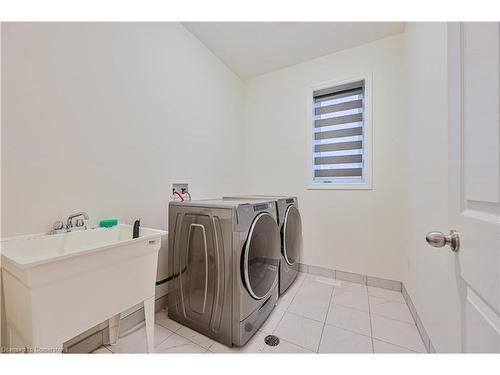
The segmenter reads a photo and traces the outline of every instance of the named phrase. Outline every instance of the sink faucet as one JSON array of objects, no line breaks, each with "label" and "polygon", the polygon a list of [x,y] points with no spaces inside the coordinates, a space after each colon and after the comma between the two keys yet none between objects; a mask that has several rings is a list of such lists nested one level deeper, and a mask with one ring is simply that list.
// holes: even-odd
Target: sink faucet
[{"label": "sink faucet", "polygon": [[[84,220],[89,220],[89,215],[85,212],[80,212],[73,214],[68,217],[66,225],[61,221],[56,221],[53,225],[53,229],[48,234],[55,234],[73,231],[78,230],[83,230],[87,229],[87,227]],[[73,219],[77,218],[82,217],[84,218],[77,219],[73,226]]]},{"label": "sink faucet", "polygon": [[68,217],[66,225],[66,230],[70,232],[73,228],[78,229],[87,229],[83,220],[81,219],[76,220],[75,226],[73,226],[73,219],[77,218],[81,216],[82,216],[84,220],[88,220],[89,218],[88,214],[85,212],[80,212],[73,214]]}]

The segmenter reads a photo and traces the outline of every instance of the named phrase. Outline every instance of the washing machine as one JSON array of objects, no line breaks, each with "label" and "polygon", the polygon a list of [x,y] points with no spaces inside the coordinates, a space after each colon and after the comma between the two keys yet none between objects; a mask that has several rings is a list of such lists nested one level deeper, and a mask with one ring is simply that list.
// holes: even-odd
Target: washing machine
[{"label": "washing machine", "polygon": [[253,200],[257,201],[267,199],[275,201],[277,209],[278,219],[281,241],[281,256],[279,276],[279,293],[282,294],[286,291],[296,278],[299,270],[300,257],[303,242],[302,237],[302,230],[301,217],[298,208],[298,199],[294,196],[283,196],[244,195],[240,196],[223,197],[232,201],[234,199]]},{"label": "washing machine", "polygon": [[265,199],[248,201],[225,199],[178,202],[169,202],[169,273],[172,278],[168,294],[168,315],[172,319],[228,346],[234,345],[241,346],[247,342],[267,318],[276,304],[279,292],[278,287],[280,255],[280,238],[275,201]]}]

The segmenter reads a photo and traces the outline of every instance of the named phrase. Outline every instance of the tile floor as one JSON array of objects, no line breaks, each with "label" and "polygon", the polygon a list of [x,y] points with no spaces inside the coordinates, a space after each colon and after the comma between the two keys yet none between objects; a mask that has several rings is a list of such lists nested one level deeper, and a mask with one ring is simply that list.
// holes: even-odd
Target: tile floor
[{"label": "tile floor", "polygon": [[[300,273],[295,282],[279,300],[277,305],[267,320],[260,329],[244,347],[227,347],[169,319],[164,311],[156,313],[155,336],[155,349],[157,353],[397,353],[425,352],[425,348],[401,293],[379,288],[307,274]],[[146,353],[146,335],[144,322],[121,335],[118,344],[111,346],[103,346],[93,353]],[[264,344],[264,337],[269,334],[277,335],[280,339],[280,344],[274,348]]]}]

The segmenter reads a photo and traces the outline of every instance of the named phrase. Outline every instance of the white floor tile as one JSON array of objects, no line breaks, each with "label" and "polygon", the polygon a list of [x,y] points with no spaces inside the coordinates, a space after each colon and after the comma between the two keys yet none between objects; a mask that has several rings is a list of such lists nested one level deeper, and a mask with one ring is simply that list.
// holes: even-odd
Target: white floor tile
[{"label": "white floor tile", "polygon": [[285,312],[285,311],[275,307],[268,318],[267,319],[259,329],[261,331],[267,334],[272,334],[278,325],[282,318]]},{"label": "white floor tile", "polygon": [[[284,295],[280,296],[276,307],[257,333],[242,347],[227,347],[207,337],[168,318],[165,310],[158,312],[155,316],[155,352],[161,353],[313,353],[318,351],[322,353],[372,353],[405,353],[426,352],[409,310],[400,292],[307,274],[299,273],[298,277]],[[101,347],[92,353],[147,353],[147,346],[145,326],[144,322],[121,335],[117,345]],[[265,344],[264,339],[267,334],[276,334],[280,339],[280,344],[274,348]]]},{"label": "white floor tile", "polygon": [[284,340],[280,340],[280,341],[279,345],[273,347],[271,346],[265,345],[263,352],[266,353],[316,353],[296,345],[288,342]]},{"label": "white floor tile", "polygon": [[319,293],[331,293],[334,286],[338,284],[337,280],[332,278],[328,278],[323,276],[317,276],[309,273],[303,282],[301,289],[313,290]]},{"label": "white floor tile", "polygon": [[371,337],[357,334],[352,332],[328,325],[325,325],[323,332],[319,349],[319,353],[372,353],[372,341]]},{"label": "white floor tile", "polygon": [[291,312],[298,315],[324,323],[330,302],[331,296],[331,290],[325,289],[315,289],[311,286],[307,286],[303,285],[292,302],[287,311]]},{"label": "white floor tile", "polygon": [[168,338],[155,348],[155,353],[192,353],[194,354],[199,353],[203,353],[207,350],[200,346],[195,344],[191,341],[173,332]]},{"label": "white floor tile", "polygon": [[369,292],[367,292],[367,287],[366,285],[350,282],[348,281],[338,280],[338,285],[335,286],[335,290],[340,293],[341,292],[348,292],[361,294],[365,295]]},{"label": "white floor tile", "polygon": [[155,318],[155,323],[160,325],[168,329],[173,332],[177,331],[178,329],[182,327],[182,325],[169,318],[168,319],[167,311],[163,310],[156,313]]},{"label": "white floor tile", "polygon": [[388,300],[395,301],[403,303],[405,303],[404,297],[403,296],[401,292],[370,286],[368,286],[368,293],[369,295],[381,298]]},{"label": "white floor tile", "polygon": [[345,307],[343,306],[331,304],[327,315],[326,323],[330,325],[364,335],[371,336],[371,326],[369,313],[362,311]]},{"label": "white floor tile", "polygon": [[309,319],[287,312],[286,311],[274,334],[280,338],[297,345],[313,351],[317,351],[321,335],[323,324],[319,322]]},{"label": "white floor tile", "polygon": [[195,331],[187,327],[183,326],[178,330],[176,331],[176,335],[177,334],[185,338],[186,338],[196,344],[201,346],[206,349],[207,349],[215,342],[212,339],[207,337],[202,334]]},{"label": "white floor tile", "polygon": [[373,340],[374,348],[374,353],[410,353],[416,354],[416,352],[407,349],[391,344],[375,339]]},{"label": "white floor tile", "polygon": [[304,273],[298,273],[296,278],[293,282],[289,287],[285,293],[295,290],[296,293],[300,287],[306,278],[307,278],[308,274]]},{"label": "white floor tile", "polygon": [[278,300],[275,308],[278,308],[282,310],[286,311],[292,302],[294,297],[296,293],[289,293],[287,290],[287,293],[280,296]]},{"label": "white floor tile", "polygon": [[112,352],[104,346],[101,346],[101,347],[93,351],[92,354],[113,354],[113,352]]},{"label": "white floor tile", "polygon": [[384,299],[379,297],[369,296],[370,309],[371,313],[384,316],[393,319],[413,324],[414,322],[413,318],[409,310],[408,306],[404,303],[397,302]]},{"label": "white floor tile", "polygon": [[411,324],[384,317],[377,315],[372,315],[372,323],[373,337],[414,351],[420,352],[424,352],[425,348],[423,344],[415,324]]},{"label": "white floor tile", "polygon": [[337,280],[331,277],[324,276],[311,274],[308,274],[308,275],[305,280],[320,283],[329,286],[336,286],[340,285],[340,281]]},{"label": "white floor tile", "polygon": [[279,296],[276,307],[282,310],[287,310],[290,305],[292,302],[295,296],[298,292],[299,291],[306,276],[301,276],[301,278],[300,279],[296,279],[292,285],[285,291],[285,293]]},{"label": "white floor tile", "polygon": [[[147,353],[147,343],[145,323],[144,322],[129,330],[119,337],[118,342],[114,345],[108,346],[108,349],[115,353]],[[155,323],[155,347],[173,334],[171,331]]]},{"label": "white floor tile", "polygon": [[351,308],[367,312],[369,312],[368,296],[363,294],[346,291],[338,290],[340,289],[335,289],[333,293],[332,300],[332,304]]},{"label": "white floor tile", "polygon": [[297,273],[297,276],[295,281],[300,281],[298,280],[302,281],[307,277],[307,273],[302,272],[298,272],[300,273]]},{"label": "white floor tile", "polygon": [[263,351],[265,345],[264,339],[266,334],[258,331],[254,335],[244,346],[240,347],[235,346],[231,347],[228,347],[220,343],[216,342],[209,348],[209,351],[213,353],[259,353]]}]

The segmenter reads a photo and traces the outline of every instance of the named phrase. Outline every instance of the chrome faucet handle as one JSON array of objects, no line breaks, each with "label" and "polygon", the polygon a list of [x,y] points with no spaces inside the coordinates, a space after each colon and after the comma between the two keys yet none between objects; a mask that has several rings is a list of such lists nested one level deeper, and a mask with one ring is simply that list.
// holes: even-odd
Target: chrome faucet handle
[{"label": "chrome faucet handle", "polygon": [[51,234],[56,234],[65,231],[64,227],[64,223],[61,221],[57,221],[53,223],[53,229],[48,233]]},{"label": "chrome faucet handle", "polygon": [[64,224],[63,221],[59,221],[61,220],[54,222],[53,226],[53,230],[55,231],[58,230],[62,230],[64,228]]},{"label": "chrome faucet handle", "polygon": [[[87,213],[85,212],[79,212],[69,216],[67,220],[66,227],[67,230],[71,230],[72,227],[73,229],[73,224],[72,220],[75,218],[82,216],[84,220],[89,220],[89,217]],[[81,228],[85,225],[76,225]]]},{"label": "chrome faucet handle", "polygon": [[86,227],[85,226],[85,224],[83,219],[77,219],[75,223],[75,227],[80,228]]}]

